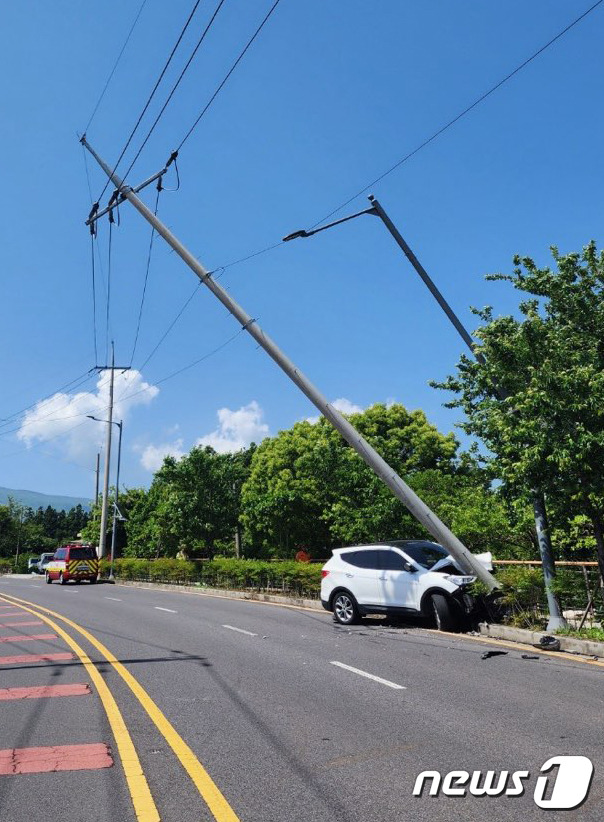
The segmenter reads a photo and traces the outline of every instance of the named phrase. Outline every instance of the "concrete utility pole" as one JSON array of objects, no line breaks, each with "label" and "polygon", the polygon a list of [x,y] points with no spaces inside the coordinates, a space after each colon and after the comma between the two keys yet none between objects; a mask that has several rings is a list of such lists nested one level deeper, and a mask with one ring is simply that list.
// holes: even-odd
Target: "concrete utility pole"
[{"label": "concrete utility pole", "polygon": [[396,473],[338,410],[334,408],[310,381],[264,332],[250,315],[232,299],[228,292],[212,279],[211,275],[168,229],[136,195],[131,187],[125,184],[96,153],[83,136],[81,142],[96,160],[119,191],[154,228],[235,318],[339,432],[349,444],[438,542],[445,547],[465,571],[478,577],[491,590],[499,588],[499,583]]},{"label": "concrete utility pole", "polygon": [[96,478],[95,483],[95,506],[99,505],[98,504],[99,490],[99,484],[100,462],[100,453],[97,453],[96,458],[96,465],[95,474]]},{"label": "concrete utility pole", "polygon": [[105,457],[103,493],[98,554],[99,558],[105,557],[106,553],[106,530],[107,524],[108,500],[111,448],[114,387],[114,376],[115,372],[114,359],[114,344],[112,340],[112,356],[107,427]]},{"label": "concrete utility pole", "polygon": [[[378,200],[372,194],[369,198],[371,206],[364,210],[311,230],[299,230],[283,238],[284,242],[299,238],[306,238],[365,214],[378,216],[403,252],[415,270],[436,300],[464,342],[478,362],[484,365],[485,359],[478,349],[471,336],[406,242]],[[542,492],[533,488],[533,506],[536,532],[542,563],[549,616],[547,630],[552,631],[567,624],[561,613],[559,604],[552,590],[552,582],[555,576],[555,566],[547,522],[545,500]],[[498,385],[492,385],[499,400],[504,400],[507,396]]]},{"label": "concrete utility pole", "polygon": [[119,429],[117,467],[115,491],[113,508],[112,531],[109,580],[115,581],[114,572],[115,551],[116,539],[116,524],[119,511],[118,507],[121,454],[123,423],[121,419],[120,422],[116,423]]}]

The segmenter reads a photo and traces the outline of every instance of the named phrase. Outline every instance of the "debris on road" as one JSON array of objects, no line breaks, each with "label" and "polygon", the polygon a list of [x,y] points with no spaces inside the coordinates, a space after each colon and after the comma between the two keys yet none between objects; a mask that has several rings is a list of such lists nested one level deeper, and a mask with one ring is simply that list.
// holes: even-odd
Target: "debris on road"
[{"label": "debris on road", "polygon": [[492,651],[487,651],[482,654],[481,655],[481,659],[486,660],[484,659],[489,659],[489,658],[501,655],[507,655],[508,653],[507,651],[495,650],[490,650]]},{"label": "debris on road", "polygon": [[535,660],[540,659],[539,655],[529,654],[523,653],[521,656],[522,659],[533,660]]},{"label": "debris on road", "polygon": [[544,636],[540,638],[539,643],[535,643],[534,647],[550,651],[559,651],[561,647],[560,642],[558,639],[552,636]]}]

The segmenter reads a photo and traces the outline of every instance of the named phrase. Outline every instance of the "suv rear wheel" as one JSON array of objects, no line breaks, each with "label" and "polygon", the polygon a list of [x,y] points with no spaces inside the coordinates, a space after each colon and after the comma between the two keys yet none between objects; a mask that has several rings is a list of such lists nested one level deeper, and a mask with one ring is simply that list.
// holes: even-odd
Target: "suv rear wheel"
[{"label": "suv rear wheel", "polygon": [[449,601],[447,597],[443,594],[433,593],[431,596],[431,610],[434,621],[438,630],[443,631],[455,632],[459,630],[458,621]]},{"label": "suv rear wheel", "polygon": [[350,625],[359,621],[359,611],[354,597],[348,591],[339,591],[334,596],[332,602],[332,607],[334,619],[337,622],[344,625]]}]

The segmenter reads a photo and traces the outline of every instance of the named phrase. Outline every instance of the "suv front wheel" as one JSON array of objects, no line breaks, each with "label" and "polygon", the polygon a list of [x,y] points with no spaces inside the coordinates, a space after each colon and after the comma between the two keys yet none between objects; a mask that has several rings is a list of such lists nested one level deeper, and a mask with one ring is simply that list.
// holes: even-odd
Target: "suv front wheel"
[{"label": "suv front wheel", "polygon": [[350,625],[358,622],[360,616],[356,602],[353,596],[346,591],[340,591],[335,594],[332,601],[332,607],[334,620],[340,624],[345,625]]},{"label": "suv front wheel", "polygon": [[458,620],[449,600],[444,594],[432,593],[430,600],[431,608],[433,619],[437,629],[441,631],[453,632],[457,632],[459,628]]}]

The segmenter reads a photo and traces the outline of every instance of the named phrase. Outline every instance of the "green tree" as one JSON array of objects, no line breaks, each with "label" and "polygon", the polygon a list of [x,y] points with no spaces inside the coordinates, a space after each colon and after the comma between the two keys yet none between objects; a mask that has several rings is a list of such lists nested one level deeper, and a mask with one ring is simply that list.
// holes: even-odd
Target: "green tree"
[{"label": "green tree", "polygon": [[[301,422],[262,443],[253,455],[251,473],[242,490],[242,518],[252,550],[257,553],[291,556],[301,548],[310,549],[315,556],[322,556],[335,544],[427,536],[424,530],[325,419],[317,423]],[[452,434],[443,435],[428,422],[423,411],[408,412],[402,405],[377,404],[360,414],[352,415],[351,420],[360,432],[449,524],[463,521],[457,509],[472,499],[473,517],[467,512],[463,532],[471,538],[471,547],[487,550],[499,528],[501,533],[495,544],[510,545],[514,538],[504,505],[490,490],[487,477],[471,455],[458,453],[458,444]],[[481,539],[478,532],[488,519],[489,527]]]},{"label": "green tree", "polygon": [[[457,398],[447,405],[462,408],[467,416],[462,428],[481,439],[491,452],[488,462],[491,473],[504,481],[504,493],[522,502],[536,484],[546,492],[552,525],[566,529],[577,516],[589,519],[601,571],[604,575],[604,347],[604,257],[592,242],[581,252],[562,256],[553,247],[554,269],[538,267],[530,257],[515,257],[515,271],[510,275],[492,275],[486,279],[507,281],[525,296],[519,306],[520,316],[494,317],[491,308],[476,312],[483,323],[476,333],[485,364],[462,357],[456,375],[435,386],[456,392]],[[503,402],[497,399],[492,386],[497,384],[507,397]]]}]

